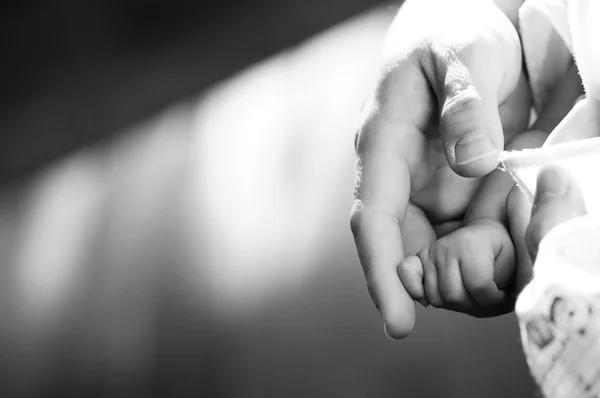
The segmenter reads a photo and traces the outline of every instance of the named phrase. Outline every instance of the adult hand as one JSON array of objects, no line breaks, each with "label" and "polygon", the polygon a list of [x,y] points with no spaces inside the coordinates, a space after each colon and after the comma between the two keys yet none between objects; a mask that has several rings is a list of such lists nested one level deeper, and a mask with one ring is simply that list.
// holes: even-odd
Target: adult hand
[{"label": "adult hand", "polygon": [[409,334],[414,326],[415,310],[414,302],[400,283],[396,268],[406,254],[413,254],[436,238],[434,227],[460,219],[477,187],[478,179],[464,178],[483,176],[494,170],[498,163],[498,151],[503,149],[504,141],[526,127],[529,115],[529,91],[521,69],[521,50],[517,32],[509,20],[491,1],[471,0],[407,0],[390,28],[384,50],[384,68],[374,94],[366,104],[360,129],[356,138],[356,150],[358,158],[355,201],[351,216],[351,226],[371,297],[380,311],[390,337],[401,338]]}]

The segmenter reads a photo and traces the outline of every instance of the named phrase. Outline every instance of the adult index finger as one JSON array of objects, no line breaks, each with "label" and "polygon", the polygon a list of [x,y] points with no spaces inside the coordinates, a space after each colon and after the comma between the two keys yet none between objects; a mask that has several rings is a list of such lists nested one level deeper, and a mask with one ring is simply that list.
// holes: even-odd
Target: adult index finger
[{"label": "adult index finger", "polygon": [[396,270],[405,255],[402,243],[403,227],[410,194],[412,171],[425,157],[425,138],[421,129],[428,123],[430,110],[426,103],[428,96],[428,84],[413,63],[397,64],[382,80],[374,100],[367,104],[365,120],[358,136],[356,149],[358,160],[354,207],[351,216],[351,226],[359,256],[366,276],[368,289],[375,304],[383,317],[388,335],[393,338],[405,338],[413,330],[415,319],[415,304],[402,285]]}]

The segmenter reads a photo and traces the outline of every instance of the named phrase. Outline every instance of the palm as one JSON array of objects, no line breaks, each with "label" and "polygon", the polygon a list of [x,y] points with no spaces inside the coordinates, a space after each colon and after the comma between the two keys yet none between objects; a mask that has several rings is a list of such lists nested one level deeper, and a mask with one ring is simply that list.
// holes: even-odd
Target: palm
[{"label": "palm", "polygon": [[[419,209],[409,208],[404,226],[406,231],[414,231],[403,235],[403,243],[406,255],[411,255],[433,241],[436,237],[435,230],[441,229],[448,231],[442,226],[450,224],[459,226],[455,222],[461,219],[481,182],[482,178],[466,178],[455,173],[448,164],[439,135],[438,118],[433,115],[430,120],[430,125],[424,130],[425,139],[412,139],[413,142],[407,142],[407,147],[418,148],[415,152],[419,152],[423,154],[417,164],[419,178],[412,179],[410,199],[411,205]],[[512,93],[499,108],[500,117],[506,142],[527,128],[531,101],[529,89],[526,80],[522,77]]]},{"label": "palm", "polygon": [[[497,115],[482,114],[478,115],[488,125],[490,119],[499,115],[505,142],[526,129],[529,119],[531,99],[530,91],[522,70],[521,49],[516,30],[506,18],[496,11],[481,7],[481,23],[473,23],[471,15],[460,16],[466,21],[450,20],[441,13],[417,18],[410,12],[400,13],[392,25],[386,41],[385,56],[388,68],[377,94],[377,100],[388,105],[379,117],[388,122],[380,124],[380,128],[394,134],[403,122],[406,115],[411,115],[411,122],[416,129],[404,128],[401,154],[410,166],[411,187],[410,202],[403,228],[403,245],[406,256],[435,239],[434,229],[443,224],[461,219],[482,179],[459,176],[449,165],[442,142],[439,125],[440,99],[435,93],[435,87],[446,84],[436,73],[436,58],[440,53],[439,48],[460,49],[456,55],[466,61],[474,61],[475,70],[469,71],[474,81],[477,77],[483,84],[493,81],[498,104],[491,112]],[[406,66],[403,62],[407,55],[407,48],[413,48],[415,42],[436,43],[418,46],[420,50],[408,54],[416,61]],[[431,37],[431,32],[444,32],[439,36]],[[444,30],[439,25],[448,25]],[[405,37],[413,37],[410,42]]]}]

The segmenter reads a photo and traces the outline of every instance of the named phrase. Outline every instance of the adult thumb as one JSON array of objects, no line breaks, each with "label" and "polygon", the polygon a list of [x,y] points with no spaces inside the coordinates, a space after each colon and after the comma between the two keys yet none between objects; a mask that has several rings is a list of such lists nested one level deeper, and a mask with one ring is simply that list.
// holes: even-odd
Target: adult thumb
[{"label": "adult thumb", "polygon": [[[494,170],[498,164],[498,154],[503,149],[504,141],[503,132],[498,107],[498,90],[502,72],[484,68],[481,60],[457,59],[452,60],[438,70],[438,85],[437,93],[440,112],[440,133],[447,160],[450,166],[456,173],[465,177],[475,177],[485,175]],[[486,72],[487,76],[482,75]]]}]

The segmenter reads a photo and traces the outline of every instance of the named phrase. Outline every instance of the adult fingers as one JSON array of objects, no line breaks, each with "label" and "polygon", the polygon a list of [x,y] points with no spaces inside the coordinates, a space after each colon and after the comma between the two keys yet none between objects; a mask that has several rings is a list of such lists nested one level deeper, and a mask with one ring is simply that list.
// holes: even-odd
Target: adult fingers
[{"label": "adult fingers", "polygon": [[362,181],[357,191],[357,197],[351,216],[351,226],[360,260],[365,274],[368,289],[372,299],[381,314],[385,324],[387,333],[391,338],[401,338],[407,336],[413,329],[415,318],[414,303],[403,287],[395,269],[404,257],[401,231],[408,194],[409,175],[405,165],[395,155],[381,149],[378,154],[365,156],[359,165]]},{"label": "adult fingers", "polygon": [[525,239],[531,258],[535,261],[540,243],[543,238],[551,229],[560,224],[573,218],[587,214],[584,200],[581,191],[579,187],[568,171],[558,166],[547,166],[541,170],[537,178],[536,191],[531,218],[526,234]]},{"label": "adult fingers", "polygon": [[427,83],[419,69],[411,62],[401,62],[386,72],[374,96],[364,109],[365,117],[356,142],[358,162],[355,189],[355,199],[351,217],[351,226],[371,297],[383,317],[388,335],[393,338],[403,338],[413,330],[415,319],[415,304],[402,285],[397,272],[397,267],[404,258],[402,229],[404,224],[409,200],[412,170],[422,170],[417,165],[424,157],[425,140],[422,131],[430,116],[430,108],[425,104],[430,101]]},{"label": "adult fingers", "polygon": [[439,94],[440,98],[440,131],[449,164],[455,172],[464,176],[479,176],[491,172],[497,165],[498,152],[503,146],[503,135],[498,110],[498,103],[495,91],[489,84],[482,83],[476,84],[472,73],[460,60],[455,60],[444,69],[445,76],[441,77],[444,81],[443,91]]},{"label": "adult fingers", "polygon": [[[460,175],[470,177],[485,175],[494,170],[498,163],[498,152],[503,149],[504,142],[503,131],[498,108],[516,86],[519,78],[519,73],[510,76],[507,83],[506,72],[507,60],[499,58],[503,52],[487,41],[473,43],[462,48],[432,48],[430,59],[424,62],[424,69],[430,78],[438,101],[440,113],[440,131],[447,160],[451,168]],[[520,63],[520,53],[514,50],[510,56]]]}]

